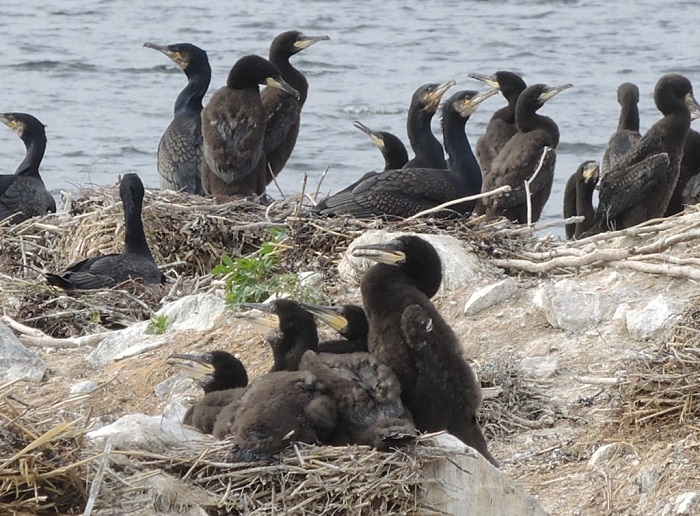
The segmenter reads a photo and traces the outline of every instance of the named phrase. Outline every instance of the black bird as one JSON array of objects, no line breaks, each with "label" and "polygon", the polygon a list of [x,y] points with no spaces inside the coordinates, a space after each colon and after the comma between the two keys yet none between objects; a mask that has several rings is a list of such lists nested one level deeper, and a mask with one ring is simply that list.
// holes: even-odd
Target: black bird
[{"label": "black bird", "polygon": [[293,56],[299,52],[320,41],[329,40],[329,36],[306,36],[298,31],[287,31],[278,35],[271,44],[269,52],[269,59],[278,69],[283,79],[298,92],[298,98],[277,88],[268,87],[262,90],[260,95],[267,114],[267,124],[265,134],[263,151],[267,160],[265,171],[265,184],[267,185],[280,173],[290,156],[296,143],[299,131],[301,110],[307,98],[308,90],[308,82],[303,73],[293,67],[289,60]]},{"label": "black bird", "polygon": [[600,182],[598,203],[595,224],[584,236],[611,229],[624,229],[664,215],[668,207],[679,177],[684,142],[690,126],[691,114],[700,113],[700,106],[694,97],[691,82],[680,74],[666,74],[657,81],[654,93],[655,104],[663,115],[626,154],[616,167],[603,176]]},{"label": "black bird", "polygon": [[[480,193],[482,176],[477,162],[471,150],[465,131],[466,122],[481,102],[495,94],[497,90],[490,90],[480,94],[474,91],[463,91],[459,92],[446,101],[443,107],[443,137],[449,156],[449,166],[448,170],[424,168],[416,168],[385,171],[367,178],[350,191],[341,192],[325,199],[325,209],[321,210],[321,214],[350,214],[357,218],[385,215],[407,217],[449,201]],[[474,205],[473,201],[452,206],[451,209],[461,214],[469,213]]]},{"label": "black bird", "polygon": [[47,273],[46,277],[49,284],[65,289],[89,289],[110,288],[130,279],[139,279],[148,284],[165,283],[165,277],[156,265],[146,240],[141,216],[144,187],[138,175],[131,173],[123,176],[120,185],[120,195],[123,205],[125,220],[125,242],[124,251],[120,254],[110,254],[98,257],[87,258],[70,265],[61,273]]},{"label": "black bird", "polygon": [[469,77],[479,80],[500,91],[508,103],[505,107],[498,109],[492,116],[483,135],[477,140],[476,155],[485,177],[489,173],[492,162],[511,137],[517,133],[515,118],[517,98],[526,87],[526,83],[518,74],[508,71],[497,71],[494,75],[468,74]]},{"label": "black bird", "polygon": [[386,131],[375,131],[358,121],[354,121],[352,124],[366,134],[381,152],[385,162],[384,170],[388,170],[399,169],[405,166],[408,161],[408,156],[407,151],[403,143],[398,137],[391,133]]},{"label": "black bird", "polygon": [[[664,216],[670,216],[683,210],[684,205],[695,204],[692,199],[697,197],[697,193],[694,194],[691,192],[697,188],[692,186],[686,191],[686,187],[692,178],[700,173],[700,133],[690,128],[687,133],[684,144],[678,181]],[[691,113],[691,118],[695,119],[696,115]]]},{"label": "black bird", "polygon": [[543,84],[536,84],[528,87],[519,95],[516,106],[516,123],[518,131],[505,145],[493,161],[488,174],[484,179],[483,191],[489,191],[505,185],[511,186],[511,192],[482,199],[488,216],[498,216],[503,215],[513,222],[527,223],[527,197],[524,182],[532,178],[540,163],[543,164],[530,186],[531,198],[531,222],[537,221],[549,196],[553,182],[556,154],[555,150],[559,142],[559,132],[557,124],[550,118],[536,113],[545,103],[560,92],[571,87],[571,83],[554,87],[549,87]]},{"label": "black bird", "polygon": [[579,166],[577,170],[569,179],[565,187],[563,211],[564,218],[568,218],[574,216],[581,216],[585,217],[584,221],[573,224],[566,224],[565,229],[567,239],[578,238],[593,225],[595,218],[595,210],[592,203],[593,194],[599,178],[599,167],[597,161],[585,161]]},{"label": "black bird", "polygon": [[163,46],[148,42],[143,47],[155,49],[168,57],[183,70],[188,80],[187,84],[177,97],[174,107],[174,117],[160,139],[158,150],[158,168],[161,188],[195,194],[204,195],[201,178],[202,146],[201,112],[203,108],[202,100],[208,89],[211,78],[211,69],[207,54],[204,50],[190,43],[182,43]]},{"label": "black bird", "polygon": [[335,403],[327,394],[324,385],[309,371],[276,371],[262,376],[249,385],[240,400],[234,404],[236,408],[236,415],[223,437],[229,436],[234,445],[233,458],[240,462],[250,462],[265,459],[291,442],[315,443],[326,440],[337,425],[337,411]]},{"label": "black bird", "polygon": [[639,130],[640,120],[638,107],[639,97],[639,88],[633,83],[625,82],[620,85],[617,90],[617,100],[621,107],[617,130],[612,134],[610,138],[602,159],[601,178],[607,174],[610,170],[616,167],[621,160],[630,149],[641,137]]},{"label": "black bird", "polygon": [[266,162],[263,150],[267,116],[260,96],[259,83],[281,89],[298,98],[299,93],[283,80],[277,67],[262,57],[255,55],[248,55],[239,59],[230,70],[226,85],[215,92],[201,113],[203,141],[202,181],[205,192],[212,195],[261,194],[265,191],[265,170]]},{"label": "black bird", "polygon": [[[422,431],[448,430],[494,463],[475,417],[476,412],[481,402],[480,387],[464,357],[458,338],[430,301],[427,293],[435,293],[441,281],[442,269],[440,258],[433,246],[424,239],[414,235],[404,235],[386,244],[356,246],[352,252],[353,256],[363,257],[378,262],[365,273],[360,284],[364,306],[369,322],[368,347],[371,353],[395,372],[402,387],[402,400],[414,419],[416,427]],[[423,350],[419,339],[427,340],[427,351]]]},{"label": "black bird", "polygon": [[454,79],[441,84],[431,83],[420,86],[414,93],[411,100],[407,117],[407,132],[410,144],[414,153],[414,158],[408,161],[403,168],[418,168],[441,169],[448,168],[445,160],[443,147],[434,135],[431,129],[431,121],[438,108],[440,101],[447,90],[456,84]]},{"label": "black bird", "polygon": [[190,377],[198,379],[205,395],[189,408],[183,418],[183,424],[194,426],[204,433],[213,434],[218,416],[224,407],[240,399],[248,382],[247,372],[241,361],[227,351],[216,350],[202,354],[171,354],[167,359]]},{"label": "black bird", "polygon": [[311,372],[326,388],[329,396],[335,401],[338,412],[338,425],[327,443],[335,445],[359,444],[372,446],[380,450],[384,450],[411,442],[417,437],[417,432],[410,416],[406,411],[401,400],[401,386],[397,377],[392,370],[369,353],[364,352],[341,354],[307,352],[303,355],[299,368]]},{"label": "black bird", "polygon": [[337,340],[330,340],[319,342],[318,351],[322,353],[344,353],[367,352],[367,337],[369,328],[366,316],[362,307],[355,305],[348,304],[337,307],[331,307],[301,303],[302,307],[335,330],[344,338]]},{"label": "black bird", "polygon": [[13,130],[25,144],[26,154],[24,159],[13,174],[6,174],[0,175],[0,222],[11,216],[10,223],[18,223],[33,217],[57,212],[55,201],[51,194],[47,191],[39,172],[39,168],[45,152],[47,142],[44,125],[33,116],[25,113],[2,113],[0,117],[0,121]]},{"label": "black bird", "polygon": [[300,360],[305,351],[309,350],[318,351],[318,338],[317,329],[313,315],[294,300],[281,298],[273,300],[268,303],[239,303],[241,307],[262,311],[266,316],[257,316],[245,315],[245,319],[254,324],[265,333],[265,338],[272,348],[274,364],[269,372],[284,371],[294,371],[298,370]]}]

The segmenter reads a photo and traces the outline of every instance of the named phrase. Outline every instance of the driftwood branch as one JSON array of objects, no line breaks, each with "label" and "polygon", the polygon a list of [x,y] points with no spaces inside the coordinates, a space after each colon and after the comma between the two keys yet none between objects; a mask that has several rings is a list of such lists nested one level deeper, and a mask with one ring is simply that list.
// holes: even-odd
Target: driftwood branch
[{"label": "driftwood branch", "polygon": [[511,191],[511,187],[507,184],[496,189],[486,192],[456,199],[449,201],[434,207],[415,214],[405,219],[407,221],[422,217],[426,215],[440,211],[448,207],[464,202],[466,202],[492,196],[502,193],[507,193]]}]

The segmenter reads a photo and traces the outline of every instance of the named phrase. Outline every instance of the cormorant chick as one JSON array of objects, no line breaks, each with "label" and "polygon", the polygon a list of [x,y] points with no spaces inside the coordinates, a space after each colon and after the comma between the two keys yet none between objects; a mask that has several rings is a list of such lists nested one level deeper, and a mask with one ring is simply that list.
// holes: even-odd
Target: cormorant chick
[{"label": "cormorant chick", "polygon": [[366,316],[362,307],[349,304],[338,307],[331,307],[301,303],[302,307],[339,333],[344,339],[323,341],[318,344],[318,352],[323,353],[344,353],[367,352],[367,337],[369,328]]},{"label": "cormorant chick", "polygon": [[563,213],[565,218],[576,216],[585,216],[584,221],[573,224],[566,224],[565,229],[567,239],[575,238],[577,239],[594,224],[595,216],[595,210],[592,203],[592,197],[599,178],[599,167],[597,161],[585,161],[579,166],[577,170],[569,179],[565,187]]},{"label": "cormorant chick", "polygon": [[281,89],[298,98],[299,93],[283,80],[277,67],[262,57],[255,55],[248,55],[239,59],[230,70],[226,85],[215,92],[201,113],[203,140],[202,182],[205,191],[211,195],[262,194],[265,189],[265,171],[266,161],[263,149],[267,115],[260,96],[259,83]]},{"label": "cormorant chick", "polygon": [[279,70],[282,78],[293,88],[298,92],[299,96],[295,97],[277,88],[266,87],[260,94],[263,105],[267,113],[267,124],[265,134],[263,151],[266,157],[267,163],[265,168],[266,186],[280,173],[293,151],[299,132],[301,110],[307,98],[308,90],[308,83],[304,75],[290,64],[289,59],[299,52],[320,41],[329,40],[329,36],[306,36],[298,31],[288,31],[280,34],[273,40],[269,52],[269,59]]},{"label": "cormorant chick", "polygon": [[144,47],[155,49],[168,57],[183,70],[188,80],[187,84],[178,96],[174,106],[174,117],[161,137],[158,147],[158,167],[161,189],[167,189],[200,195],[204,195],[201,178],[202,144],[201,112],[203,108],[202,100],[209,86],[211,78],[211,69],[206,52],[193,44],[185,43],[162,46],[147,42]]},{"label": "cormorant chick", "polygon": [[24,143],[26,150],[26,154],[24,159],[13,174],[0,175],[0,222],[11,216],[10,222],[15,224],[36,216],[43,216],[47,214],[56,212],[56,205],[53,196],[47,191],[39,172],[39,167],[43,158],[47,142],[44,125],[33,116],[25,113],[2,113],[0,117],[0,121],[6,125],[16,133]]},{"label": "cormorant chick", "polygon": [[601,172],[601,178],[607,174],[610,170],[615,168],[629,150],[641,137],[639,130],[640,120],[638,107],[639,97],[639,88],[633,83],[625,82],[620,85],[617,90],[617,99],[621,109],[617,129],[611,136],[603,156]]},{"label": "cormorant chick", "polygon": [[[404,235],[386,244],[356,246],[352,252],[353,256],[368,258],[376,262],[365,274],[361,282],[362,297],[369,324],[368,347],[371,353],[393,370],[399,379],[402,387],[402,400],[412,415],[417,428],[422,431],[448,430],[467,444],[479,450],[486,458],[495,463],[486,448],[475,414],[481,402],[480,386],[475,381],[474,376],[462,353],[461,345],[455,334],[430,301],[426,292],[436,293],[442,277],[440,258],[433,246],[422,238],[412,235]],[[418,338],[426,340],[429,352],[418,353],[422,346],[418,345]],[[417,304],[420,314],[413,308],[408,308]]]},{"label": "cormorant chick", "polygon": [[595,225],[584,236],[611,229],[624,229],[664,215],[667,209],[678,180],[685,138],[690,127],[691,116],[700,112],[700,106],[694,97],[691,82],[680,74],[668,74],[661,77],[655,86],[654,97],[656,106],[663,115],[625,155],[616,167],[612,169],[601,179]]},{"label": "cormorant chick", "polygon": [[519,96],[516,105],[516,123],[518,131],[505,145],[493,161],[488,175],[484,178],[483,191],[489,191],[505,185],[511,186],[511,192],[483,199],[487,215],[494,216],[505,215],[509,220],[523,224],[528,222],[527,195],[524,184],[526,180],[530,180],[539,167],[539,171],[530,185],[531,205],[531,222],[537,221],[549,196],[553,182],[556,157],[555,150],[559,142],[559,133],[558,126],[551,118],[537,114],[537,110],[558,93],[571,87],[571,83],[550,88],[542,83],[528,86]]},{"label": "cormorant chick", "polygon": [[235,403],[236,416],[227,429],[221,434],[222,438],[230,434],[230,439],[235,445],[233,455],[238,462],[250,462],[265,459],[291,442],[313,443],[326,440],[336,426],[338,417],[335,403],[326,393],[326,389],[314,375],[307,371],[278,371],[264,375],[249,385],[241,399]]},{"label": "cormorant chick", "polygon": [[205,395],[188,409],[183,419],[183,424],[194,426],[204,433],[209,434],[213,433],[216,421],[223,408],[236,401],[241,397],[248,382],[247,372],[241,361],[227,351],[216,350],[201,355],[193,354],[172,354],[167,358],[175,366],[189,376],[198,379]]},{"label": "cormorant chick", "polygon": [[165,277],[156,265],[146,240],[141,216],[144,188],[138,174],[130,173],[123,176],[119,189],[125,215],[125,242],[124,251],[120,254],[110,254],[98,257],[87,258],[68,266],[63,272],[57,274],[49,273],[45,276],[49,284],[65,289],[87,289],[110,288],[130,279],[140,279],[147,284],[165,283]]}]

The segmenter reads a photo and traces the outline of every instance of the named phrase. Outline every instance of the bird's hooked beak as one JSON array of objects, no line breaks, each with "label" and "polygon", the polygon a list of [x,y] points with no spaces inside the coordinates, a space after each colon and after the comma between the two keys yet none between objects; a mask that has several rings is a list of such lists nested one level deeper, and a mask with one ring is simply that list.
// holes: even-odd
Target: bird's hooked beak
[{"label": "bird's hooked beak", "polygon": [[336,331],[340,332],[348,326],[348,320],[333,308],[325,306],[300,303],[303,308]]},{"label": "bird's hooked beak", "polygon": [[456,81],[450,79],[449,81],[439,84],[436,88],[431,91],[426,92],[422,100],[426,110],[433,112],[436,111],[439,104],[443,96],[447,91],[450,88],[456,84]]},{"label": "bird's hooked beak", "polygon": [[496,75],[487,75],[475,73],[470,73],[467,77],[473,78],[480,81],[485,83],[492,88],[497,89],[495,90],[500,90],[501,88]]},{"label": "bird's hooked beak", "polygon": [[271,311],[274,309],[272,304],[268,303],[239,303],[238,306],[261,312],[263,314],[245,313],[236,314],[235,317],[249,322],[253,328],[255,330],[263,335],[265,335],[271,331],[277,329],[279,325],[279,317]]},{"label": "bird's hooked beak", "polygon": [[599,165],[597,161],[590,161],[585,164],[582,173],[582,175],[586,183],[593,181],[594,182],[598,180],[599,176]]},{"label": "bird's hooked beak", "polygon": [[498,93],[499,89],[490,89],[480,93],[470,98],[466,98],[461,100],[455,104],[455,109],[461,116],[465,118],[471,115],[483,101]]},{"label": "bird's hooked beak", "polygon": [[265,85],[276,88],[286,92],[294,96],[297,100],[301,98],[299,92],[290,85],[280,77],[267,77],[265,80]]},{"label": "bird's hooked beak", "polygon": [[406,253],[400,248],[402,243],[399,241],[391,241],[391,242],[379,244],[371,244],[358,246],[353,249],[352,254],[355,257],[362,257],[378,263],[389,265],[398,265],[404,263],[406,259]]},{"label": "bird's hooked beak", "polygon": [[684,98],[684,101],[688,108],[690,112],[691,120],[694,120],[700,118],[700,105],[694,97],[692,93],[688,93]]},{"label": "bird's hooked beak", "polygon": [[321,36],[310,36],[300,35],[298,39],[295,42],[293,46],[298,49],[301,50],[305,49],[320,41],[330,40],[329,36],[325,35]]},{"label": "bird's hooked beak", "polygon": [[21,137],[24,127],[25,126],[12,115],[8,113],[2,113],[0,116],[0,122],[1,122],[11,129],[17,134]]},{"label": "bird's hooked beak", "polygon": [[353,122],[354,127],[359,129],[369,136],[372,141],[378,148],[383,149],[385,145],[384,141],[379,132],[373,130],[358,121]]},{"label": "bird's hooked beak", "polygon": [[155,44],[150,42],[146,42],[142,47],[154,49],[162,53],[168,57],[179,66],[183,70],[187,67],[189,62],[185,55],[177,51],[171,50],[169,46],[164,46]]},{"label": "bird's hooked beak", "polygon": [[573,85],[569,83],[558,86],[550,87],[545,89],[538,97],[539,102],[543,104],[552,98],[559,93],[565,90],[573,87]]},{"label": "bird's hooked beak", "polygon": [[171,354],[166,360],[188,376],[195,379],[200,379],[205,376],[212,374],[214,371],[214,367],[208,359],[206,354],[202,355],[192,354]]}]

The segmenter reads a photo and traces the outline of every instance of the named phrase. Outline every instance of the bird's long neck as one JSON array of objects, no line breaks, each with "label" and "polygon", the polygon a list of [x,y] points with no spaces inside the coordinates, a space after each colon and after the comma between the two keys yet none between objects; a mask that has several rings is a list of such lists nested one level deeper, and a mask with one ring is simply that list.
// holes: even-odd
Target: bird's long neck
[{"label": "bird's long neck", "polygon": [[580,216],[584,216],[584,221],[577,224],[576,236],[578,237],[582,232],[590,227],[595,217],[595,211],[593,207],[592,199],[596,184],[594,181],[588,182],[582,179],[578,179],[576,186],[576,215]]},{"label": "bird's long neck", "polygon": [[305,103],[308,93],[308,82],[303,73],[294,67],[289,60],[289,57],[270,55],[270,61],[279,69],[281,77],[290,85],[299,92],[299,98],[298,102],[302,105]]},{"label": "bird's long neck", "polygon": [[153,259],[151,252],[146,239],[142,219],[142,208],[141,203],[135,203],[130,201],[124,203],[125,221],[125,253],[141,255]]},{"label": "bird's long neck", "polygon": [[479,183],[481,183],[481,174],[478,163],[469,143],[465,130],[466,123],[468,119],[460,116],[455,112],[451,112],[449,116],[445,115],[443,119],[443,139],[446,151],[448,155],[448,166],[451,171],[463,174],[469,174],[470,171],[477,170]]},{"label": "bird's long neck", "polygon": [[202,100],[207,91],[210,84],[211,76],[211,70],[208,65],[205,69],[196,72],[188,76],[188,83],[178,96],[174,106],[174,113],[177,114],[183,112],[199,113],[203,110]]},{"label": "bird's long neck", "polygon": [[629,130],[639,132],[640,120],[638,108],[637,104],[633,103],[626,103],[622,105],[618,125],[618,130]]},{"label": "bird's long neck", "polygon": [[431,121],[434,113],[429,113],[422,109],[418,109],[417,113],[409,113],[408,121],[412,122],[407,125],[407,132],[410,143],[417,157],[425,157],[433,161],[444,163],[444,156],[443,147],[431,131]]},{"label": "bird's long neck", "polygon": [[45,152],[47,141],[45,135],[41,134],[33,137],[25,142],[26,154],[24,159],[16,170],[15,174],[17,175],[32,176],[40,179],[39,168]]}]

